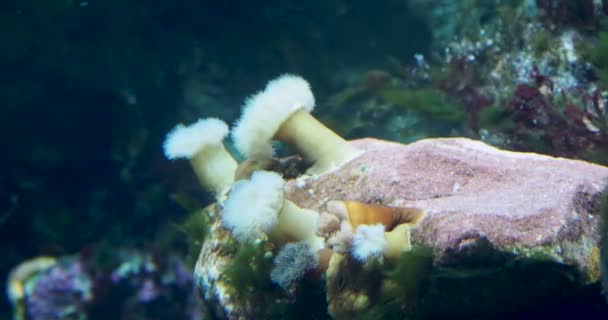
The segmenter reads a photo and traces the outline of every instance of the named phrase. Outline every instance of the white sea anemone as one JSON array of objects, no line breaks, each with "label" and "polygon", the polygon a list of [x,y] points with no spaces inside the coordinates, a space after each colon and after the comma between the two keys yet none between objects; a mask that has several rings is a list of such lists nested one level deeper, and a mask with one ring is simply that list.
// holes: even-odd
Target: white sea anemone
[{"label": "white sea anemone", "polygon": [[310,270],[317,268],[319,264],[319,257],[316,253],[312,251],[309,244],[305,242],[297,242],[295,243],[289,243],[282,247],[274,260],[274,267],[270,274],[271,280],[282,288],[287,290],[293,287],[296,282],[302,279],[305,274]]},{"label": "white sea anemone", "polygon": [[412,248],[410,236],[411,234],[411,226],[407,224],[403,224],[399,225],[390,231],[385,231],[385,226],[381,224],[373,225],[361,225],[357,227],[352,239],[351,253],[355,259],[364,262],[371,258],[383,256],[388,259],[396,259],[404,252],[410,251]]},{"label": "white sea anemone", "polygon": [[357,260],[364,262],[373,257],[380,257],[387,246],[384,234],[385,234],[385,227],[381,224],[376,224],[374,225],[360,225],[356,230],[353,236],[352,243],[352,247],[351,251],[354,258]]},{"label": "white sea anemone", "polygon": [[283,205],[283,181],[280,175],[272,172],[260,171],[255,171],[250,180],[240,180],[235,183],[228,197],[225,202],[221,218],[225,227],[231,230],[234,237],[240,242],[254,242],[262,233],[269,234],[278,222],[278,213]]},{"label": "white sea anemone", "polygon": [[319,214],[315,211],[301,208],[284,198],[283,181],[281,176],[274,172],[262,171],[255,171],[252,175],[250,180],[241,180],[236,183],[224,204],[222,219],[224,226],[232,231],[235,238],[240,242],[254,241],[263,233],[267,234],[272,241],[281,244],[293,241],[305,241],[315,252],[324,247],[323,239],[316,235],[317,225]]},{"label": "white sea anemone", "polygon": [[164,152],[166,157],[171,160],[183,158],[189,159],[194,171],[197,176],[199,181],[204,188],[210,190],[218,198],[228,190],[234,181],[234,175],[237,167],[237,163],[224,147],[223,140],[228,133],[228,127],[226,123],[216,118],[209,118],[205,119],[201,119],[189,126],[179,124],[169,132],[163,145]]},{"label": "white sea anemone", "polygon": [[319,174],[327,172],[349,161],[361,153],[360,151],[349,144],[342,138],[310,115],[314,108],[315,100],[308,82],[300,77],[287,74],[269,82],[264,90],[247,99],[240,119],[233,130],[232,135],[236,148],[249,159],[258,160],[268,159],[273,156],[272,140],[276,139],[286,143],[300,153],[305,159],[314,165],[307,171],[312,174]]}]

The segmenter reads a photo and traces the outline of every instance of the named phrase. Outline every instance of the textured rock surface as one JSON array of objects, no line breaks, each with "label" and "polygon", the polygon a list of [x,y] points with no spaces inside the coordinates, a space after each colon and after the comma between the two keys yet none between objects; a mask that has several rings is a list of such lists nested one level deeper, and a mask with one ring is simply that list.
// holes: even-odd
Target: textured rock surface
[{"label": "textured rock surface", "polygon": [[407,145],[368,139],[351,142],[366,152],[337,171],[316,178],[303,178],[290,182],[287,189],[289,198],[300,206],[322,210],[328,200],[355,200],[397,206],[417,206],[428,210],[426,217],[413,229],[413,242],[438,249],[438,262],[461,264],[488,252],[528,256],[542,254],[560,262],[574,266],[584,274],[587,281],[599,280],[599,195],[608,180],[608,168],[583,162],[534,154],[503,151],[477,141],[460,138],[424,140]]},{"label": "textured rock surface", "polygon": [[[201,251],[195,265],[194,276],[196,284],[200,289],[204,300],[209,308],[209,312],[221,318],[238,318],[238,310],[234,311],[234,301],[228,293],[224,279],[221,279],[221,275],[230,259],[221,249],[223,244],[232,240],[228,231],[221,227],[221,222],[217,218],[218,208],[215,204],[206,209],[211,213],[210,216],[215,218],[210,226],[210,235],[203,244]],[[205,211],[200,214],[207,214]]]}]

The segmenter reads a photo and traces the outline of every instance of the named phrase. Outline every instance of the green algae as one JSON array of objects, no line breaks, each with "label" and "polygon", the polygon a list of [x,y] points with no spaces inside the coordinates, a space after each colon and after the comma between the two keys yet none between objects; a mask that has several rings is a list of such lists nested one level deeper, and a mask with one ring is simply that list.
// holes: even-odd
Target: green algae
[{"label": "green algae", "polygon": [[191,198],[184,195],[177,194],[172,196],[173,200],[189,213],[187,218],[179,225],[176,227],[186,236],[188,249],[186,259],[187,266],[193,267],[198,257],[201,248],[210,233],[210,222],[211,224],[210,211],[213,207],[201,208],[201,204]]},{"label": "green algae", "polygon": [[272,259],[270,253],[271,245],[265,242],[255,244],[248,243],[240,245],[224,270],[222,277],[229,289],[230,294],[234,296],[244,308],[243,310],[247,317],[253,319],[330,319],[327,313],[327,305],[325,297],[324,282],[319,278],[309,277],[300,282],[294,291],[286,292],[273,283],[270,278],[270,272],[273,266]]},{"label": "green algae", "polygon": [[185,234],[187,238],[188,250],[186,260],[187,266],[194,266],[201,248],[203,244],[209,235],[209,220],[204,209],[192,212],[187,219],[181,224],[181,229]]},{"label": "green algae", "polygon": [[431,89],[417,89],[415,90],[399,88],[388,88],[380,91],[379,95],[383,97],[387,102],[399,108],[403,108],[413,110],[431,116],[432,118],[449,121],[458,122],[464,121],[467,116],[464,108],[457,102],[439,90]]},{"label": "green algae", "polygon": [[596,68],[597,76],[603,85],[608,85],[608,31],[604,31],[599,33],[597,45],[588,52],[592,63]]},{"label": "green algae", "polygon": [[272,268],[272,259],[266,255],[266,251],[263,245],[259,244],[246,243],[240,246],[238,250],[225,269],[223,276],[237,298],[243,298],[255,290],[262,290],[267,291],[272,289],[273,285],[269,275]]}]

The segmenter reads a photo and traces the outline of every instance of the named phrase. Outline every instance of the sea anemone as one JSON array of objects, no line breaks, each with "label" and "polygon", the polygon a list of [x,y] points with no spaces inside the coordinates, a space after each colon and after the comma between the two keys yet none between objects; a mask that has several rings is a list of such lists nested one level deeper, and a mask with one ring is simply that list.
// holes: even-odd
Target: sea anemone
[{"label": "sea anemone", "polygon": [[404,252],[410,251],[412,248],[410,237],[410,232],[411,226],[406,224],[402,224],[387,232],[385,230],[385,226],[381,224],[373,225],[360,225],[356,230],[353,236],[352,241],[351,253],[355,259],[364,262],[371,258],[381,256],[393,260],[397,258]]},{"label": "sea anemone", "polygon": [[262,171],[255,171],[250,180],[240,180],[235,183],[228,197],[224,203],[223,211],[221,216],[224,226],[231,230],[234,237],[241,243],[251,242],[258,238],[262,233],[269,234],[278,222],[278,213],[281,209],[284,201],[283,184],[283,180],[278,174]]},{"label": "sea anemone", "polygon": [[361,225],[381,224],[385,226],[386,230],[391,230],[398,225],[405,223],[412,224],[418,223],[424,215],[424,211],[420,208],[408,207],[396,207],[372,204],[356,201],[329,201],[326,206],[327,211],[337,216],[343,220],[348,220],[354,230]]},{"label": "sea anemone", "polygon": [[385,227],[381,224],[377,224],[373,225],[361,225],[356,231],[353,236],[351,253],[355,259],[363,262],[373,257],[380,257],[387,246],[384,234],[385,234]]},{"label": "sea anemone", "polygon": [[213,192],[216,198],[220,198],[233,184],[237,163],[224,147],[223,140],[228,133],[228,127],[226,123],[216,118],[199,119],[197,122],[189,126],[179,124],[168,133],[163,146],[165,155],[168,159],[172,159],[184,158],[189,159],[196,175],[199,181],[204,188]]},{"label": "sea anemone", "polygon": [[282,288],[288,290],[310,270],[316,268],[319,264],[319,257],[311,249],[309,244],[305,242],[298,242],[294,243],[289,243],[281,248],[274,260],[274,267],[270,274],[271,280]]},{"label": "sea anemone", "polygon": [[334,246],[334,250],[345,253],[349,248],[356,260],[365,261],[368,257],[377,256],[381,254],[386,258],[391,259],[397,258],[402,252],[409,251],[412,247],[410,237],[411,226],[419,222],[424,217],[424,210],[410,207],[395,207],[371,204],[355,201],[330,201],[325,205],[328,213],[333,214],[341,220],[340,228],[331,239],[330,243]]},{"label": "sea anemone", "polygon": [[321,174],[332,170],[349,161],[362,152],[351,145],[338,135],[314,118],[310,113],[314,108],[315,100],[307,81],[297,76],[287,74],[269,82],[264,90],[259,92],[246,100],[242,115],[232,133],[236,148],[250,159],[261,160],[271,158],[273,154],[272,139],[281,140],[300,153],[305,160],[313,164],[308,170],[308,174]]},{"label": "sea anemone", "polygon": [[411,239],[411,225],[407,224],[401,224],[397,226],[392,230],[384,233],[386,244],[383,253],[384,257],[388,259],[395,259],[399,257],[402,253],[412,250]]},{"label": "sea anemone", "polygon": [[279,174],[267,171],[256,171],[252,175],[250,180],[241,180],[236,183],[225,202],[221,218],[225,227],[231,230],[236,239],[241,242],[255,241],[263,233],[268,235],[272,241],[281,244],[293,241],[303,241],[308,243],[314,252],[324,248],[323,239],[316,235],[317,225],[319,214],[315,211],[301,208],[285,198],[283,188],[284,181]]}]

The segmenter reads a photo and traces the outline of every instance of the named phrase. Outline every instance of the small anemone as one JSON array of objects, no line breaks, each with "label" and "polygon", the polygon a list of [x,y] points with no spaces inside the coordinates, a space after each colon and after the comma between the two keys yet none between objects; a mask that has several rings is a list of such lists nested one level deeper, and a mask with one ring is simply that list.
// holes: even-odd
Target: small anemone
[{"label": "small anemone", "polygon": [[305,242],[299,242],[295,243],[289,243],[282,247],[274,260],[275,267],[273,269],[270,274],[271,280],[282,288],[288,290],[294,286],[305,274],[309,270],[316,268],[318,266],[319,262],[318,256],[312,251],[310,245]]}]

